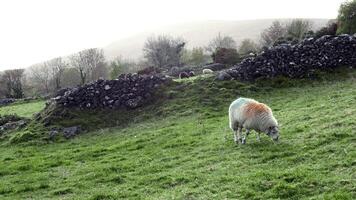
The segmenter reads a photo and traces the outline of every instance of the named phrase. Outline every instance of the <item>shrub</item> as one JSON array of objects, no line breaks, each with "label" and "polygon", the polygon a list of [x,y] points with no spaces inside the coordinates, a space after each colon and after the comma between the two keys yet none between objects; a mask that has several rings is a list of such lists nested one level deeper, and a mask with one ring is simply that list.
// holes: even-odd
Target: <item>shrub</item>
[{"label": "shrub", "polygon": [[356,33],[356,0],[352,0],[354,1],[350,1],[343,3],[340,7],[338,17],[339,26],[337,32],[339,34],[352,34]]},{"label": "shrub", "polygon": [[148,67],[138,71],[137,73],[140,75],[149,75],[159,73],[161,72],[160,69],[156,68],[151,66],[152,67]]},{"label": "shrub", "polygon": [[230,65],[235,64],[239,62],[239,54],[238,54],[236,49],[230,48],[218,48],[214,54],[212,55],[214,63],[228,64]]},{"label": "shrub", "polygon": [[332,23],[328,23],[327,26],[324,27],[317,31],[314,36],[317,38],[319,38],[325,35],[336,35],[337,30],[338,26],[336,22],[330,22]]}]

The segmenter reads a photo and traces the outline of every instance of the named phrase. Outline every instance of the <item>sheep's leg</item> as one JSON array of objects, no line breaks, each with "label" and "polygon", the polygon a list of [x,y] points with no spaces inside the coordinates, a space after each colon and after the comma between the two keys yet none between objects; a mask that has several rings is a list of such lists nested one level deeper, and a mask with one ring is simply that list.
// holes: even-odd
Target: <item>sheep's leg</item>
[{"label": "sheep's leg", "polygon": [[240,127],[238,128],[237,128],[236,132],[235,130],[234,139],[235,143],[237,144],[241,142],[241,134],[242,128]]},{"label": "sheep's leg", "polygon": [[239,127],[238,132],[238,138],[237,138],[239,143],[243,142],[242,141],[242,138],[241,137],[243,128],[241,127]]},{"label": "sheep's leg", "polygon": [[258,142],[259,141],[260,143],[260,132],[257,132],[256,137]]},{"label": "sheep's leg", "polygon": [[238,122],[232,120],[232,118],[230,115],[230,127],[233,131],[234,135],[234,142],[237,143],[238,143],[240,137],[239,134],[239,126]]},{"label": "sheep's leg", "polygon": [[250,130],[248,129],[246,129],[246,133],[243,139],[242,140],[242,144],[245,144],[246,142],[246,140],[249,134],[250,134]]},{"label": "sheep's leg", "polygon": [[234,141],[236,144],[239,143],[240,136],[239,133],[239,127],[238,129],[234,131]]}]

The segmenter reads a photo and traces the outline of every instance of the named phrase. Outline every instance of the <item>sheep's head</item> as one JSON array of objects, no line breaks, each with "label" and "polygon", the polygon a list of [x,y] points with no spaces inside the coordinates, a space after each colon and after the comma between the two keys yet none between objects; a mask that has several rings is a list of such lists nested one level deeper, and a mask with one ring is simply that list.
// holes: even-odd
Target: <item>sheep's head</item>
[{"label": "sheep's head", "polygon": [[271,137],[274,141],[278,141],[279,135],[279,130],[277,126],[271,126],[273,127],[269,127],[266,134]]}]

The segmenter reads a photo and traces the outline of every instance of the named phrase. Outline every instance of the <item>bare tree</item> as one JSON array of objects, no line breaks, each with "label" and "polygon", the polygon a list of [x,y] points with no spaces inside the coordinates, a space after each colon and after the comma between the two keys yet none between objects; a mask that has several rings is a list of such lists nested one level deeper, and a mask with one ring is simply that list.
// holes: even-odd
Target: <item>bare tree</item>
[{"label": "bare tree", "polygon": [[[123,58],[122,56],[118,56],[110,62],[109,66],[110,74],[110,78],[114,79],[118,77],[120,74],[125,73],[137,72],[139,69],[136,62],[132,60]],[[147,67],[147,64],[142,64]]]},{"label": "bare tree", "polygon": [[211,40],[206,48],[206,51],[210,53],[210,54],[214,53],[217,49],[221,48],[230,49],[236,49],[237,46],[235,41],[232,37],[228,36],[221,36],[220,32],[216,37]]},{"label": "bare tree", "polygon": [[29,69],[29,81],[36,86],[33,86],[41,93],[46,93],[46,94],[50,93],[50,82],[52,78],[51,73],[50,67],[48,66],[47,62],[42,62],[44,63],[40,63],[30,66]]},{"label": "bare tree", "polygon": [[7,94],[6,88],[6,84],[4,76],[3,78],[3,74],[4,73],[0,72],[0,98],[2,98],[6,97],[6,92]]},{"label": "bare tree", "polygon": [[205,54],[204,48],[200,47],[195,47],[190,50],[186,49],[187,50],[184,50],[182,57],[182,62],[187,65],[199,66],[211,62],[211,56],[207,54]]},{"label": "bare tree", "polygon": [[96,80],[100,78],[107,79],[109,76],[109,72],[108,67],[106,62],[101,62],[99,63],[98,63],[96,67],[93,69],[92,74],[92,80]]},{"label": "bare tree", "polygon": [[79,85],[81,83],[80,79],[81,80],[79,73],[77,73],[77,69],[76,69],[72,67],[67,67],[66,69],[65,67],[63,74],[61,84],[62,87],[71,87]]},{"label": "bare tree", "polygon": [[308,20],[299,19],[295,19],[286,25],[287,35],[287,36],[293,40],[301,41],[310,30],[311,30],[312,26],[312,22]]},{"label": "bare tree", "polygon": [[22,80],[24,73],[24,69],[16,69],[12,70],[5,70],[3,75],[2,76],[2,82],[4,82],[6,86],[5,95],[7,97],[19,98],[23,98],[24,96],[22,84]]},{"label": "bare tree", "polygon": [[48,66],[52,77],[55,85],[55,89],[57,90],[61,88],[61,82],[64,71],[67,65],[65,61],[60,57],[56,57],[58,58],[55,58],[46,62],[46,66]]},{"label": "bare tree", "polygon": [[256,53],[258,50],[257,44],[254,41],[250,39],[245,39],[241,42],[241,46],[240,44],[238,52],[241,55],[246,55],[250,53]]},{"label": "bare tree", "polygon": [[270,27],[264,30],[261,34],[261,45],[264,46],[268,47],[272,46],[281,38],[285,37],[286,35],[286,28],[280,21],[276,20],[277,21],[274,21]]},{"label": "bare tree", "polygon": [[97,68],[100,63],[104,63],[105,59],[104,54],[102,49],[93,48],[89,49],[83,50],[69,57],[70,61],[70,62],[73,67],[79,72],[81,79],[81,84],[85,84],[89,79],[94,81],[94,77],[93,70]]},{"label": "bare tree", "polygon": [[85,59],[86,60],[85,63],[87,64],[87,68],[88,68],[90,72],[91,80],[95,80],[95,77],[93,72],[96,68],[97,71],[99,67],[104,67],[105,65],[105,60],[104,53],[102,49],[92,48],[90,49],[84,50],[80,52]]},{"label": "bare tree", "polygon": [[77,53],[75,54],[74,54],[69,57],[70,63],[71,66],[79,73],[80,77],[80,83],[84,85],[87,79],[87,75],[89,72],[89,71],[86,66],[83,59],[80,55],[81,54]]},{"label": "bare tree", "polygon": [[178,68],[181,64],[181,62],[182,52],[185,46],[185,43],[183,39],[179,38],[174,38],[170,36],[163,35],[159,35],[161,36],[155,37],[153,36],[147,39],[146,44],[145,42],[143,50],[144,52],[144,56],[149,64],[150,64],[161,69],[164,68],[170,68],[174,66],[178,66]]}]

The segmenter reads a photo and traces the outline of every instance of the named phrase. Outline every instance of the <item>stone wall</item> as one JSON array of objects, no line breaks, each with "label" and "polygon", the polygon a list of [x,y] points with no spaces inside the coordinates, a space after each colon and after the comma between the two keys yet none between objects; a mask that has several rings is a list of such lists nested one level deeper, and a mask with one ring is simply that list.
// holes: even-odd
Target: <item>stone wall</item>
[{"label": "stone wall", "polygon": [[324,70],[333,69],[339,66],[345,66],[356,67],[356,37],[348,35],[330,36],[327,35],[317,39],[309,38],[304,40],[300,43],[295,45],[287,44],[283,44],[273,47],[267,49],[255,57],[245,59],[240,63],[225,71],[228,74],[234,79],[245,80],[254,80],[261,77],[266,78],[276,77],[280,75],[292,78],[299,78],[310,77],[317,70]]},{"label": "stone wall", "polygon": [[11,98],[3,98],[5,99],[0,99],[0,107],[3,106],[5,106],[15,102],[15,99]]},{"label": "stone wall", "polygon": [[133,109],[143,105],[153,97],[154,93],[159,86],[170,81],[170,79],[160,75],[150,75],[152,76],[133,74],[124,74],[113,80],[99,80],[86,84],[82,86],[69,89],[64,89],[57,92],[54,99],[57,104],[66,107],[75,107],[91,109],[96,108],[126,108]]}]

